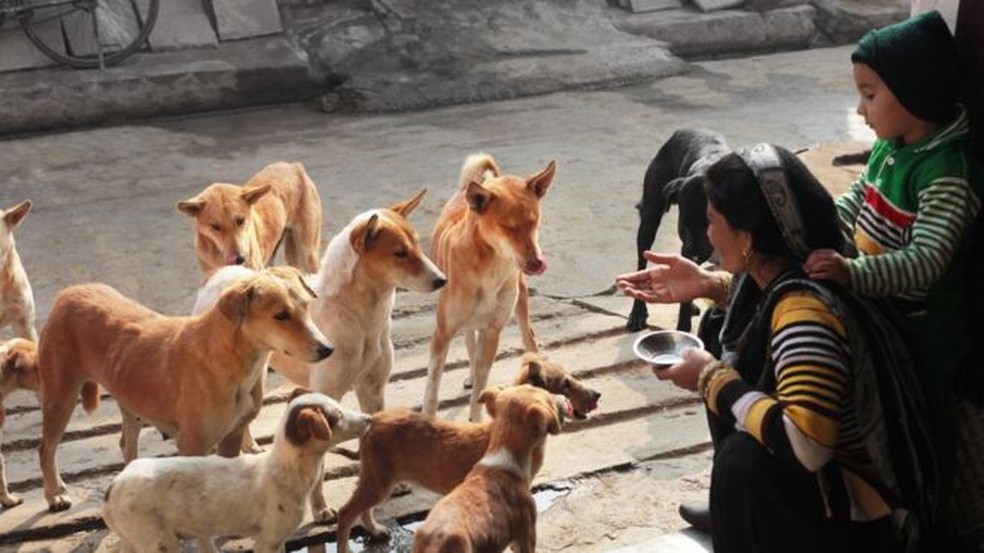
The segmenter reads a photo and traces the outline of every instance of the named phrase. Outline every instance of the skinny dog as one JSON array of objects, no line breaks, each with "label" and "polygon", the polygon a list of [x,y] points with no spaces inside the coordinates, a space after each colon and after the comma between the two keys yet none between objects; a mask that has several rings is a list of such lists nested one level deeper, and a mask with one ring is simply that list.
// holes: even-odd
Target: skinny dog
[{"label": "skinny dog", "polygon": [[[375,539],[382,539],[389,535],[389,529],[375,521],[372,508],[387,498],[398,482],[411,482],[439,494],[446,494],[463,481],[466,475],[482,457],[488,447],[492,423],[457,423],[402,409],[377,412],[369,431],[360,440],[358,456],[361,460],[357,485],[351,499],[340,509],[336,534],[338,553],[346,553],[352,525],[361,514],[364,529]],[[601,394],[587,387],[566,372],[563,367],[538,353],[527,353],[513,385],[529,384],[552,393],[564,395],[571,404],[574,417],[580,419],[596,408]],[[537,474],[542,463],[543,446],[533,449],[532,475]]]},{"label": "skinny dog", "polygon": [[8,210],[0,210],[0,266],[0,328],[11,325],[17,337],[24,338],[36,343],[38,338],[35,326],[36,313],[33,292],[15,245],[13,231],[29,212],[32,206],[31,200],[26,200]]},{"label": "skinny dog", "polygon": [[414,536],[413,553],[441,552],[501,552],[512,543],[516,553],[534,553],[536,544],[536,506],[530,489],[533,475],[548,434],[558,434],[570,405],[565,398],[528,385],[521,385],[500,390],[489,389],[482,392],[480,399],[492,418],[488,447],[484,455],[466,476],[463,482],[438,501]]},{"label": "skinny dog", "polygon": [[431,237],[432,257],[448,276],[449,284],[439,292],[436,327],[431,342],[423,412],[432,415],[437,413],[439,386],[450,342],[459,331],[464,331],[473,387],[470,405],[470,419],[477,422],[482,417],[478,397],[485,385],[498,347],[501,331],[515,311],[526,351],[538,351],[529,316],[529,294],[523,275],[540,275],[548,268],[538,243],[541,202],[553,180],[557,165],[552,161],[539,173],[527,178],[503,174],[492,157],[485,154],[468,156],[462,168],[458,189],[446,204],[436,223]]},{"label": "skinny dog", "polygon": [[321,228],[321,206],[319,192],[301,164],[280,162],[266,166],[241,186],[215,182],[196,196],[177,203],[178,210],[196,219],[195,247],[198,261],[202,271],[206,276],[225,265],[243,265],[255,269],[267,266],[272,260],[281,241],[285,245],[284,256],[287,264],[311,273],[317,270]]},{"label": "skinny dog", "polygon": [[360,436],[371,424],[368,416],[345,408],[323,394],[307,393],[291,399],[282,418],[270,450],[259,454],[229,458],[213,455],[201,457],[147,458],[133,461],[114,480],[106,494],[102,514],[108,526],[121,537],[124,552],[177,552],[182,538],[199,538],[201,550],[215,551],[211,538],[219,536],[248,536],[255,540],[254,552],[275,553],[283,550],[284,542],[303,520],[305,500],[313,488],[322,484],[318,479],[323,454],[334,444]]},{"label": "skinny dog", "polygon": [[169,317],[156,313],[103,284],[85,284],[66,288],[57,295],[39,344],[39,372],[42,385],[43,435],[39,452],[46,496],[51,510],[66,510],[71,504],[55,461],[55,453],[80,393],[86,410],[91,411],[98,405],[100,384],[119,402],[123,420],[121,447],[125,462],[136,458],[138,434],[144,420],[175,440],[179,455],[207,455],[218,443],[218,454],[232,457],[239,453],[243,430],[261,408],[263,375],[272,350],[299,356],[313,362],[327,357],[333,351],[306,311],[312,295],[295,269],[293,278],[286,280],[266,271],[225,290],[214,307],[195,317]]},{"label": "skinny dog", "polygon": [[[704,130],[682,129],[676,131],[662,146],[648,167],[644,178],[642,200],[637,206],[640,216],[637,238],[637,269],[642,270],[648,265],[643,253],[651,248],[663,216],[674,203],[679,207],[677,230],[682,244],[681,255],[700,264],[709,259],[713,250],[707,238],[706,199],[703,187],[703,180],[706,169],[730,150],[722,136],[712,131]],[[648,311],[644,302],[635,299],[627,324],[627,329],[634,332],[646,328]],[[692,302],[680,304],[677,325],[677,329],[689,331],[694,310]]]},{"label": "skinny dog", "polygon": [[[3,403],[6,396],[18,389],[34,391],[40,403],[40,383],[37,368],[37,351],[35,342],[20,338],[15,338],[0,344],[0,444],[2,444],[2,432],[5,416]],[[0,450],[0,505],[7,508],[21,504],[23,500],[19,497],[10,493],[6,478],[4,456]]]},{"label": "skinny dog", "polygon": [[[315,323],[332,341],[336,348],[332,356],[322,362],[311,364],[304,360],[275,353],[270,360],[274,368],[297,385],[306,386],[339,400],[354,387],[362,412],[373,413],[384,408],[384,389],[393,366],[393,349],[390,330],[396,288],[401,287],[421,292],[432,292],[445,284],[445,276],[421,250],[418,237],[406,218],[420,203],[426,191],[422,190],[410,198],[387,209],[370,210],[355,217],[328,245],[319,272],[313,279],[317,297],[310,306],[310,312]],[[228,284],[250,270],[240,267],[228,267],[217,272],[200,292],[196,310],[206,306]],[[312,509],[318,522],[329,522],[335,516],[328,508],[320,487],[316,487],[312,500]]]}]

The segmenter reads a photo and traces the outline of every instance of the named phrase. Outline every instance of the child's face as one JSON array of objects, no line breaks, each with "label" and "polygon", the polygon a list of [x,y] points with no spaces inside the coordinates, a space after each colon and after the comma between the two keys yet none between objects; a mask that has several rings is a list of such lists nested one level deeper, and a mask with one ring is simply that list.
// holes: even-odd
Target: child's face
[{"label": "child's face", "polygon": [[866,123],[880,139],[902,139],[904,143],[909,144],[921,138],[925,127],[925,122],[914,116],[903,106],[877,73],[868,65],[855,62],[853,70],[854,79],[859,95],[857,113],[863,117]]}]

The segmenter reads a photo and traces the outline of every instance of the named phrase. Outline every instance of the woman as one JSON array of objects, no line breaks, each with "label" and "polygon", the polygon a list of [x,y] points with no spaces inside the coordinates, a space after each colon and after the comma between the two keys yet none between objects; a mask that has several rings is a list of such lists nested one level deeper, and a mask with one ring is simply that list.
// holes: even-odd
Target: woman
[{"label": "woman", "polygon": [[650,302],[672,303],[706,297],[728,308],[721,336],[723,351],[721,361],[702,350],[687,350],[681,363],[668,367],[654,366],[656,377],[699,392],[707,405],[715,455],[711,479],[710,511],[715,552],[887,551],[891,541],[889,520],[898,498],[881,480],[885,467],[873,466],[870,434],[859,433],[860,422],[867,428],[869,414],[858,415],[856,396],[858,386],[876,386],[868,378],[874,355],[858,337],[861,333],[842,298],[846,292],[808,280],[800,266],[813,249],[824,248],[848,252],[831,197],[796,156],[782,148],[763,144],[727,155],[707,170],[705,184],[708,201],[708,237],[718,254],[723,272],[710,272],[681,257],[648,253],[654,267],[617,277],[617,284],[631,297]]}]

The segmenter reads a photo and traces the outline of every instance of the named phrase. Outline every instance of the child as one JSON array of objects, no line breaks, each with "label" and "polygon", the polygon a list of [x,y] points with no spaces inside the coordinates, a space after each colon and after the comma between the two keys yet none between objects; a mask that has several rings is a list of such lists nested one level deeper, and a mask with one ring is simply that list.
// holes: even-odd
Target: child
[{"label": "child", "polygon": [[[979,184],[971,177],[975,170],[969,154],[969,125],[965,110],[959,105],[961,65],[955,41],[940,14],[934,10],[898,24],[865,34],[852,54],[855,82],[860,96],[857,111],[877,135],[867,166],[848,191],[836,200],[841,219],[852,229],[861,256],[850,260],[830,250],[813,251],[804,266],[810,277],[833,280],[868,297],[891,297],[904,318],[904,329],[923,389],[943,475],[953,474],[955,435],[953,417],[955,372],[970,348],[964,280],[967,234],[980,207]],[[944,484],[940,499],[945,502],[949,486]]]}]

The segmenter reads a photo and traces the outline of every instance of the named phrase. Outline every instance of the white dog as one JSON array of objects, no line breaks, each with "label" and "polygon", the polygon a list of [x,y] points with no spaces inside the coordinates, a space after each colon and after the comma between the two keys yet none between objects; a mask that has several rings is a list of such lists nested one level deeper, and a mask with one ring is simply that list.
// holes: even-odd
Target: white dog
[{"label": "white dog", "polygon": [[26,200],[8,210],[0,210],[0,273],[0,328],[11,324],[16,336],[38,343],[38,336],[34,325],[36,316],[33,292],[15,246],[13,233],[14,229],[30,211],[32,204],[31,200]]},{"label": "white dog", "polygon": [[369,427],[370,417],[339,405],[335,400],[318,393],[302,393],[289,402],[270,450],[259,454],[227,458],[214,455],[202,457],[143,458],[132,461],[114,480],[106,494],[102,515],[109,527],[120,536],[124,553],[143,551],[157,553],[179,551],[180,538],[199,538],[201,550],[215,551],[211,539],[218,536],[246,536],[255,540],[254,552],[281,552],[285,541],[303,520],[306,500],[318,482],[323,455],[333,445],[362,435]]}]

